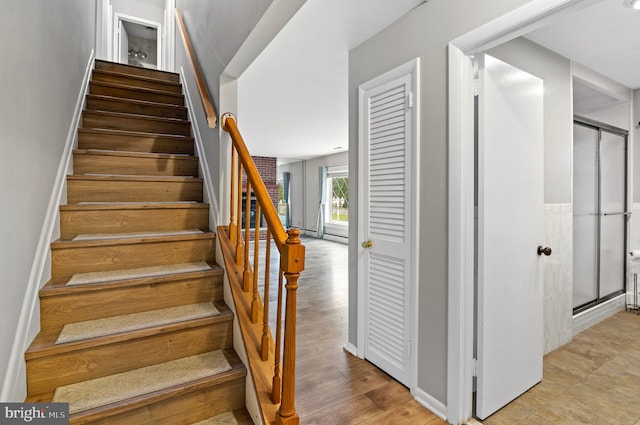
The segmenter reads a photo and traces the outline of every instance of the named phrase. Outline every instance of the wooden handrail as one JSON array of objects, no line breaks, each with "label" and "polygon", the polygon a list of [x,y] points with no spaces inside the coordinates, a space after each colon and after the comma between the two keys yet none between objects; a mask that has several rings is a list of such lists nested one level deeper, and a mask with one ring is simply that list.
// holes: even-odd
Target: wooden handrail
[{"label": "wooden handrail", "polygon": [[[285,230],[279,218],[273,202],[240,133],[234,115],[226,113],[222,117],[222,128],[230,134],[232,143],[231,168],[231,191],[230,208],[231,214],[229,226],[221,229],[220,242],[229,275],[229,279],[243,338],[247,349],[249,366],[252,372],[264,422],[279,425],[299,425],[299,417],[295,408],[296,317],[297,305],[297,293],[299,277],[304,268],[305,248],[299,239],[300,231],[296,229]],[[268,331],[269,290],[270,286],[269,247],[271,237],[280,255],[280,266],[278,272],[278,287],[275,341],[272,332]],[[266,249],[263,268],[258,265],[262,256],[259,252],[262,216],[266,225]],[[256,198],[254,226],[252,230],[250,216],[252,191]],[[264,270],[264,297],[260,298],[258,274]],[[255,251],[252,257],[249,252],[250,244]],[[268,414],[278,407],[274,417]],[[243,173],[246,177],[245,183],[242,178]],[[241,198],[244,192],[244,206]],[[267,380],[266,373],[272,374]],[[246,212],[243,218],[242,209]],[[241,230],[244,226],[244,237]]]},{"label": "wooden handrail", "polygon": [[175,10],[175,14],[183,41],[187,57],[191,65],[192,71],[194,74],[198,91],[204,110],[208,126],[211,128],[215,128],[217,124],[217,118],[209,92],[201,71],[197,58],[181,15],[177,8]]}]

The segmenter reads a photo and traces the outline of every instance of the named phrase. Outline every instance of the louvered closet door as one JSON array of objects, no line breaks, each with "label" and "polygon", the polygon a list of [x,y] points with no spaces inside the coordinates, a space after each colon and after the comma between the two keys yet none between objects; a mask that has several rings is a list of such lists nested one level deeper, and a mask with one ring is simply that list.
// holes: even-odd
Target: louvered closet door
[{"label": "louvered closet door", "polygon": [[362,187],[364,194],[364,236],[373,246],[363,250],[365,267],[365,357],[405,385],[410,386],[411,344],[411,266],[410,262],[411,222],[412,201],[411,196],[411,108],[410,101],[411,79],[409,74],[366,91],[363,98],[365,135],[363,150],[364,180]]}]

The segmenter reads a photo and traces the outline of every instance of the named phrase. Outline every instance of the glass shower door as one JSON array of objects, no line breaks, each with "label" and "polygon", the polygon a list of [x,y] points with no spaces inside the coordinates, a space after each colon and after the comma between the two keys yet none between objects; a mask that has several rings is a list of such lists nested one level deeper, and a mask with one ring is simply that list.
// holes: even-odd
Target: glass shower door
[{"label": "glass shower door", "polygon": [[573,268],[573,307],[576,308],[594,302],[598,297],[598,231],[598,216],[599,212],[598,191],[598,149],[599,135],[597,129],[575,123],[574,128],[573,169]]},{"label": "glass shower door", "polygon": [[600,247],[599,299],[624,291],[625,271],[625,245],[626,223],[626,136],[601,130],[600,143]]},{"label": "glass shower door", "polygon": [[627,162],[626,135],[622,130],[618,131],[601,126],[596,123],[575,121],[574,125],[573,198],[574,217],[573,240],[574,251],[573,270],[574,275],[573,292],[573,303],[574,311],[581,311],[624,291],[625,279],[625,256],[627,219],[626,204],[626,166]]}]

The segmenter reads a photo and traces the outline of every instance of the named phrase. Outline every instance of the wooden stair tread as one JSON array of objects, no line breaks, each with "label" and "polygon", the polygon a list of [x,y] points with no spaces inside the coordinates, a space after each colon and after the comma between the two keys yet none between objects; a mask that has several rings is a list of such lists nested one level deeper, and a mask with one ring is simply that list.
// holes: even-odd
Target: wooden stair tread
[{"label": "wooden stair tread", "polygon": [[[133,398],[125,400],[75,414],[70,417],[72,423],[86,423],[140,408],[144,406],[182,396],[186,394],[202,390],[214,386],[240,379],[244,380],[246,373],[246,369],[237,355],[232,349],[222,350],[232,369],[225,372],[177,385],[172,386],[161,390]],[[53,396],[53,392],[34,395],[27,398],[28,402],[40,401],[43,402],[51,402]]]},{"label": "wooden stair tread", "polygon": [[136,237],[105,239],[73,240],[57,240],[51,243],[51,249],[79,248],[84,247],[111,246],[116,245],[133,245],[141,243],[168,242],[194,240],[207,240],[216,238],[216,233],[212,232],[204,232],[197,234],[163,235],[159,235]]},{"label": "wooden stair tread", "polygon": [[93,69],[93,75],[100,75],[98,74],[114,76],[123,77],[135,80],[164,84],[169,85],[167,86],[181,87],[181,82],[169,81],[164,79],[160,79],[151,77],[116,71],[103,69]]},{"label": "wooden stair tread", "polygon": [[183,202],[119,202],[97,203],[68,204],[59,206],[61,211],[80,211],[103,210],[119,210],[162,209],[208,209],[210,204],[206,203],[185,201]]},{"label": "wooden stair tread", "polygon": [[85,110],[121,112],[127,113],[183,119],[189,119],[188,109],[182,105],[164,103],[147,99],[134,99],[112,96],[107,93],[95,94],[87,94],[85,98]]},{"label": "wooden stair tread", "polygon": [[151,137],[165,139],[169,139],[178,141],[193,142],[194,138],[190,136],[184,136],[168,134],[142,132],[95,128],[85,128],[81,127],[77,129],[79,133],[92,134],[96,134],[98,135],[103,134],[114,135],[116,136],[121,135],[129,137],[137,137],[144,138]]},{"label": "wooden stair tread", "polygon": [[81,180],[104,181],[125,181],[148,182],[196,182],[200,183],[203,182],[203,178],[184,176],[146,176],[124,175],[114,175],[102,174],[98,175],[90,174],[85,174],[81,175],[68,175],[66,180]]},{"label": "wooden stair tread", "polygon": [[161,90],[143,87],[134,86],[130,85],[114,83],[99,81],[91,80],[90,83],[92,85],[96,85],[108,88],[120,89],[124,89],[139,92],[157,94],[172,97],[184,99],[184,95],[180,93],[176,93],[168,91]]},{"label": "wooden stair tread", "polygon": [[54,278],[48,281],[46,285],[39,292],[41,298],[65,295],[81,292],[81,293],[144,285],[155,283],[162,283],[182,279],[223,276],[224,270],[216,263],[208,263],[211,269],[191,272],[175,273],[149,277],[143,277],[118,280],[104,282],[88,283],[80,285],[71,285],[67,286],[70,277]]},{"label": "wooden stair tread", "polygon": [[117,112],[97,110],[89,110],[85,109],[82,114],[89,115],[94,115],[103,117],[116,118],[132,118],[143,121],[153,121],[161,123],[174,123],[179,124],[190,125],[190,121],[182,119],[176,118],[158,117],[158,116]]},{"label": "wooden stair tread", "polygon": [[71,423],[89,423],[97,420],[143,407],[152,404],[175,398],[211,387],[242,379],[246,376],[246,369],[238,357],[233,350],[224,350],[224,353],[231,366],[231,370],[215,375],[182,384],[177,385],[158,391],[137,397],[79,413],[71,416]]},{"label": "wooden stair tread", "polygon": [[25,359],[30,360],[74,351],[93,347],[97,347],[151,336],[159,334],[164,334],[174,332],[185,329],[204,326],[233,320],[233,312],[223,303],[219,302],[214,304],[219,311],[218,315],[186,320],[178,322],[143,328],[102,336],[76,341],[58,344],[55,343],[59,335],[60,330],[49,330],[45,329],[39,332],[39,333],[25,353]]},{"label": "wooden stair tread", "polygon": [[113,62],[100,59],[96,59],[95,61],[96,65],[94,69],[101,70],[122,69],[121,73],[128,75],[138,75],[143,71],[145,74],[156,75],[157,80],[161,76],[174,81],[180,81],[180,74],[173,72],[139,67],[127,64]]},{"label": "wooden stair tread", "polygon": [[127,103],[144,106],[164,108],[182,111],[187,111],[187,107],[179,105],[169,104],[164,103],[145,100],[134,99],[111,96],[106,95],[94,94],[87,94],[87,98],[92,99],[109,101]]},{"label": "wooden stair tread", "polygon": [[72,153],[83,155],[108,156],[127,158],[138,158],[161,159],[172,159],[189,161],[198,162],[198,158],[192,155],[180,154],[154,153],[121,151],[108,150],[90,149],[76,149]]}]

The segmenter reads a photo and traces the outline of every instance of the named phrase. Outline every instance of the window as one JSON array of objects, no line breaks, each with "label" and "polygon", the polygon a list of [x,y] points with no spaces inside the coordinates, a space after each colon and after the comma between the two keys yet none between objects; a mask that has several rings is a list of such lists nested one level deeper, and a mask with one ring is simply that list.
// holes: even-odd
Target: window
[{"label": "window", "polygon": [[345,166],[341,167],[329,167],[327,175],[327,192],[325,221],[327,224],[344,225],[348,225],[348,219],[349,192],[348,181],[348,172]]}]

